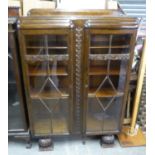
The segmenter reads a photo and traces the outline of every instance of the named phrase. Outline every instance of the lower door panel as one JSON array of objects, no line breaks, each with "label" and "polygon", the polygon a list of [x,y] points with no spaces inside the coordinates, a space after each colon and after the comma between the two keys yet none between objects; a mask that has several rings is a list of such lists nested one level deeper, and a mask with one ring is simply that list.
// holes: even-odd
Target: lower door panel
[{"label": "lower door panel", "polygon": [[87,117],[87,119],[86,132],[89,133],[93,132],[98,133],[98,132],[101,133],[112,131],[117,131],[119,127],[120,111],[121,108],[119,108],[121,103],[122,97],[100,97],[98,98],[94,97],[88,99]]},{"label": "lower door panel", "polygon": [[68,99],[37,99],[32,101],[33,106],[33,126],[35,135],[55,135],[68,134],[69,132],[69,126],[68,122],[69,122],[68,116],[69,118],[68,103]]}]

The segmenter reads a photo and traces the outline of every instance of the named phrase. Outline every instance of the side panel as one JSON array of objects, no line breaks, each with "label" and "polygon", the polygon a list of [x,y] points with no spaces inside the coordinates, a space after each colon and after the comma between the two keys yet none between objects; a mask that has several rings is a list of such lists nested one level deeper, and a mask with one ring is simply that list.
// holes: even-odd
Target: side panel
[{"label": "side panel", "polygon": [[26,117],[26,113],[25,98],[23,88],[23,83],[21,73],[20,62],[19,58],[18,53],[16,30],[15,28],[16,24],[12,24],[12,23],[7,26],[9,26],[8,35],[8,130],[10,135],[14,135],[15,133],[22,132],[26,132],[28,129],[27,121]]}]

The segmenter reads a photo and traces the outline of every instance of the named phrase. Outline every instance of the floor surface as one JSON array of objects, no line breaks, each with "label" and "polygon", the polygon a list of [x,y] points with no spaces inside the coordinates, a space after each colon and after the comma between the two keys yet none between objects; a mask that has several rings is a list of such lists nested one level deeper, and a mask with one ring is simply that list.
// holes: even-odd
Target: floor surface
[{"label": "floor surface", "polygon": [[9,147],[8,151],[9,155],[145,155],[145,146],[137,147],[133,147],[123,148],[120,146],[118,141],[116,140],[114,147],[110,148],[103,148],[101,147],[99,142],[99,138],[90,138],[86,140],[86,144],[84,145],[83,145],[81,140],[80,139],[76,139],[60,138],[58,137],[53,139],[54,143],[54,150],[52,151],[39,151],[39,150],[37,142],[33,142],[33,144],[31,149],[26,149],[26,142],[22,141],[9,140]]}]

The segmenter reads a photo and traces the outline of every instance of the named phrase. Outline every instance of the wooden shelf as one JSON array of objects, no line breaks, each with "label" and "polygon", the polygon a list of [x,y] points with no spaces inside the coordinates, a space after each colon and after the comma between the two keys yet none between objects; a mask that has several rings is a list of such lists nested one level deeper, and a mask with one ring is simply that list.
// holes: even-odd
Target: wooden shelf
[{"label": "wooden shelf", "polygon": [[129,48],[131,46],[127,45],[124,45],[120,46],[90,46],[90,49],[94,49],[105,48]]},{"label": "wooden shelf", "polygon": [[67,49],[69,47],[64,46],[60,47],[62,46],[55,46],[51,47],[48,47],[48,49]]},{"label": "wooden shelf", "polygon": [[50,49],[67,49],[69,47],[63,46],[47,46],[49,47],[41,46],[28,46],[25,48],[30,49],[41,49],[42,48],[47,49],[45,48]]},{"label": "wooden shelf", "polygon": [[95,94],[96,89],[92,88],[93,89],[89,89],[88,96],[89,97],[110,97],[117,96],[121,96],[125,93],[121,92],[115,91],[113,89],[109,89],[109,88],[102,90],[104,89],[97,91]]},{"label": "wooden shelf", "polygon": [[45,68],[45,70],[41,69],[37,69],[29,68],[29,76],[45,76],[49,75],[58,76],[67,76],[68,74],[65,68],[63,67],[59,67],[55,70],[50,70],[49,74]]},{"label": "wooden shelf", "polygon": [[[107,75],[107,73],[108,73],[106,68],[100,67],[93,67],[91,66],[89,71],[89,75]],[[120,71],[119,69],[111,69],[110,68],[109,75],[120,75]],[[121,76],[123,74],[124,76],[126,74],[125,70],[123,73],[121,73]]]},{"label": "wooden shelf", "polygon": [[40,99],[38,98],[45,99],[49,99],[64,98],[68,98],[69,96],[69,94],[62,92],[62,94],[61,94],[56,91],[51,91],[53,90],[49,91],[45,91],[40,93],[38,92],[31,92],[31,95],[30,95],[32,99]]}]

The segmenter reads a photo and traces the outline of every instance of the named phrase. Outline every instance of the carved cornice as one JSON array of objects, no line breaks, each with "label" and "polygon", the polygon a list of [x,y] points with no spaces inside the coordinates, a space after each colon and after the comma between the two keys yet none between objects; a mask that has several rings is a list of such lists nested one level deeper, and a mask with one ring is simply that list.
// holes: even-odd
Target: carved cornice
[{"label": "carved cornice", "polygon": [[90,54],[89,57],[90,60],[128,60],[130,58],[130,54]]}]

